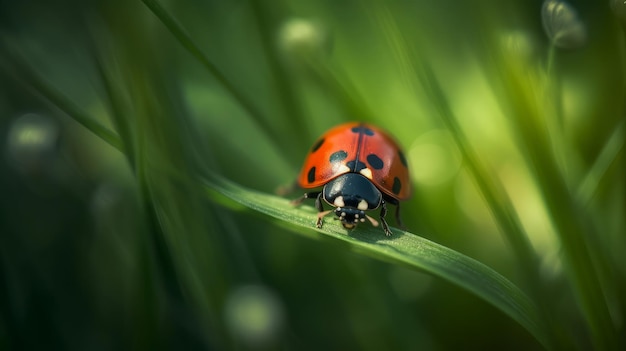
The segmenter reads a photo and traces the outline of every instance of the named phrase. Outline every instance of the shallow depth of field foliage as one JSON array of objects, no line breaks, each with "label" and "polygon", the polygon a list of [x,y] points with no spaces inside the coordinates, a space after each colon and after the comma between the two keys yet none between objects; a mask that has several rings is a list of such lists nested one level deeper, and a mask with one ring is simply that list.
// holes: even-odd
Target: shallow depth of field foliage
[{"label": "shallow depth of field foliage", "polygon": [[[0,349],[426,350],[495,349],[518,350],[622,350],[626,348],[626,165],[625,155],[626,7],[622,1],[472,1],[118,0],[0,1]],[[275,195],[294,181],[310,146],[325,129],[349,120],[363,120],[385,128],[405,147],[415,193],[402,207],[405,232],[388,216],[394,235],[387,239],[381,229],[364,224],[349,233],[328,215],[323,229],[314,228],[316,213],[312,201],[296,208],[288,203],[303,192]]]}]

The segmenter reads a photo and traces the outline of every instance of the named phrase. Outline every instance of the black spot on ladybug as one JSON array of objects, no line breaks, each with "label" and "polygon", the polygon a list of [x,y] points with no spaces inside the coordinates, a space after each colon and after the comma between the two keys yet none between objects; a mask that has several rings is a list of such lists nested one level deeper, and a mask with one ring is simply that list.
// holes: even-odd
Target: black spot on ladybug
[{"label": "black spot on ladybug", "polygon": [[314,166],[310,168],[307,175],[307,180],[309,183],[313,183],[315,181],[315,177],[316,167]]},{"label": "black spot on ladybug", "polygon": [[398,155],[402,164],[406,167],[408,167],[407,161],[405,157],[403,152],[400,150],[398,150]]},{"label": "black spot on ladybug", "polygon": [[369,154],[367,157],[367,161],[371,166],[373,168],[377,170],[381,169],[384,167],[384,163],[383,160],[376,155],[374,154]]},{"label": "black spot on ladybug", "polygon": [[398,193],[399,195],[402,186],[401,182],[398,177],[394,177],[394,180],[392,188],[392,192],[397,195]]},{"label": "black spot on ladybug", "polygon": [[311,149],[311,153],[315,152],[316,151],[321,147],[325,140],[326,139],[322,138],[316,142]]},{"label": "black spot on ladybug", "polygon": [[343,150],[342,150],[332,153],[329,160],[332,163],[334,163],[342,161],[347,157],[347,153]]},{"label": "black spot on ladybug", "polygon": [[361,126],[354,127],[351,129],[353,133],[363,133],[368,136],[372,136],[374,135],[374,131],[364,126],[360,125]]},{"label": "black spot on ladybug", "polygon": [[357,173],[361,171],[362,169],[367,168],[366,164],[362,162],[355,160],[354,160],[347,162],[346,165],[352,172],[356,172]]}]

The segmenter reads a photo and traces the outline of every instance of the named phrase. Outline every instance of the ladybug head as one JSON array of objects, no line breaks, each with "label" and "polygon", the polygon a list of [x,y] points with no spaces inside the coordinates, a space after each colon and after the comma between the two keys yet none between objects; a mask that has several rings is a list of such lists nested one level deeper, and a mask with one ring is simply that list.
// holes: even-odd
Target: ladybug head
[{"label": "ladybug head", "polygon": [[366,211],[378,208],[382,202],[382,195],[378,189],[366,178],[360,174],[354,173],[347,173],[336,178],[325,185],[323,191],[323,198],[329,204],[335,207],[334,213],[341,222],[344,228],[349,229],[353,229],[357,224],[369,220],[374,226],[378,226],[378,222],[366,214]]},{"label": "ladybug head", "polygon": [[369,218],[371,221],[371,218],[365,214],[365,211],[350,207],[338,207],[333,211],[337,217],[341,222],[344,228],[348,229],[352,229],[360,222],[365,222],[366,218]]}]

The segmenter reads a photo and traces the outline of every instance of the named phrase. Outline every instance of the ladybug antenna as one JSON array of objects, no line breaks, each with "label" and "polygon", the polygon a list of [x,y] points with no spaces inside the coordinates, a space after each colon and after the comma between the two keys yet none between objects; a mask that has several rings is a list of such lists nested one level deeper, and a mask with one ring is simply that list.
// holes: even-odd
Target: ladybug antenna
[{"label": "ladybug antenna", "polygon": [[318,220],[323,220],[321,219],[330,213],[334,211],[331,210],[326,210],[328,211],[319,212],[318,215]]},{"label": "ladybug antenna", "polygon": [[370,216],[368,215],[366,215],[366,217],[371,223],[374,227],[377,227],[379,224],[379,222]]}]

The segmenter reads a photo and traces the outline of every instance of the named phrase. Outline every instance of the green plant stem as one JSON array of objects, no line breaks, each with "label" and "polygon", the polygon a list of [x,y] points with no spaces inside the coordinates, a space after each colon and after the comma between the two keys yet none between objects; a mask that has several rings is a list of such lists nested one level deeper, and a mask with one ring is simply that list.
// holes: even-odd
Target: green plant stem
[{"label": "green plant stem", "polygon": [[[560,73],[556,64],[556,54],[557,48],[553,43],[549,46],[546,67],[546,85],[548,89],[548,93],[545,98],[546,99],[545,106],[553,106],[554,108],[552,112],[553,116],[545,121],[547,127],[550,134],[551,148],[553,151],[562,174],[567,175],[570,170],[567,161],[570,157],[570,150],[563,146],[567,145],[567,125],[565,121],[563,101],[563,93],[562,82]],[[573,186],[573,184],[567,184]]]}]

